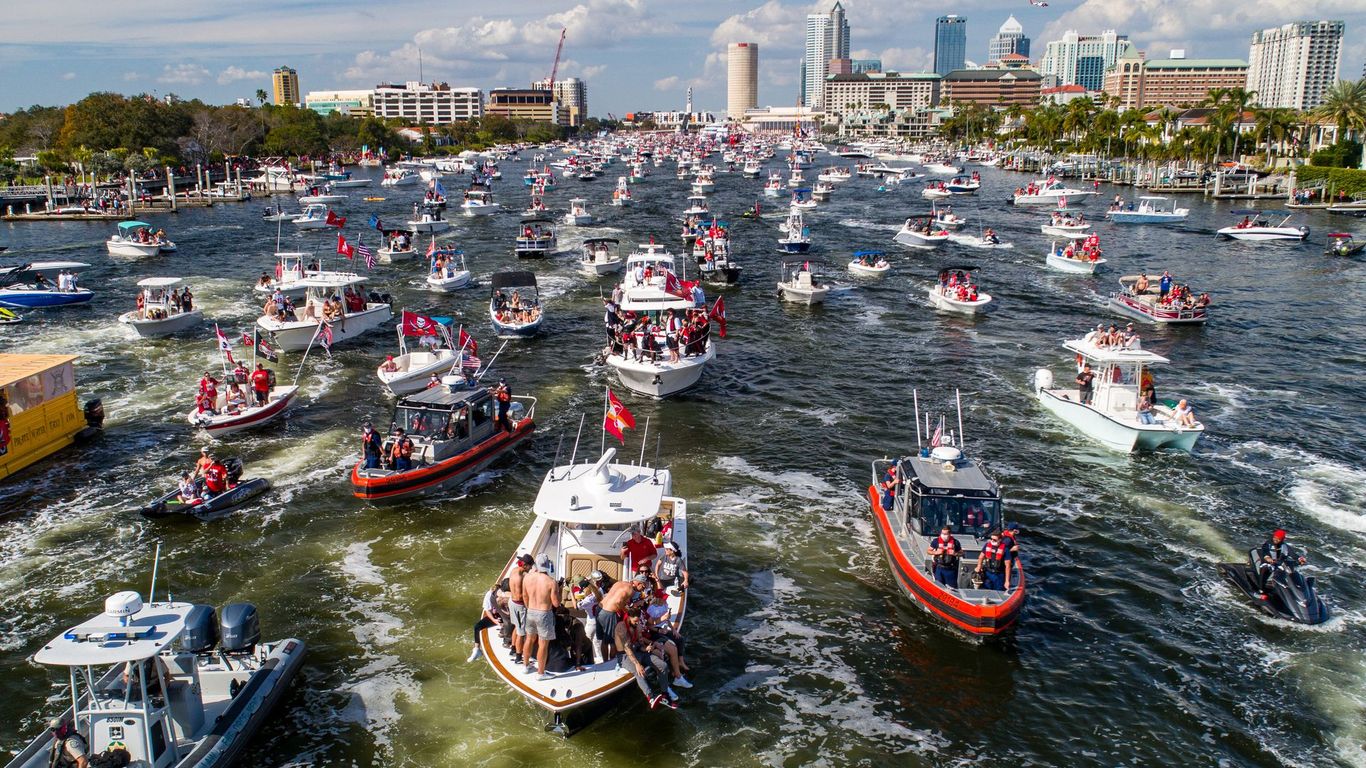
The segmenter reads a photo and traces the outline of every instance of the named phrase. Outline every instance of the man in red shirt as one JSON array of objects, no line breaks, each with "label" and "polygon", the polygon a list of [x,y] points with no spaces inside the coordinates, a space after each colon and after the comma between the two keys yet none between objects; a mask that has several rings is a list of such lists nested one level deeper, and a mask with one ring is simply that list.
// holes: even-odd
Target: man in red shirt
[{"label": "man in red shirt", "polygon": [[626,556],[630,555],[633,569],[638,569],[642,564],[653,568],[653,562],[657,555],[657,550],[653,542],[643,536],[638,528],[633,528],[630,539],[621,547],[621,554],[624,563]]},{"label": "man in red shirt", "polygon": [[270,382],[270,371],[266,370],[263,364],[258,362],[256,366],[256,370],[251,373],[251,383],[255,399],[258,406],[263,406],[268,402],[271,387]]},{"label": "man in red shirt", "polygon": [[206,492],[205,497],[217,496],[227,490],[227,468],[214,456],[210,456],[211,464],[205,471],[204,478]]}]

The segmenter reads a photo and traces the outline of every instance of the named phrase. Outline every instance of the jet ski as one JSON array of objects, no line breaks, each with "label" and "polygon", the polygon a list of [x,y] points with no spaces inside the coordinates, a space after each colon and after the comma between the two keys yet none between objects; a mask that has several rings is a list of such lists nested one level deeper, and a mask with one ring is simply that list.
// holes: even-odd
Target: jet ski
[{"label": "jet ski", "polygon": [[242,479],[243,467],[241,460],[233,457],[225,462],[228,473],[228,487],[225,492],[207,499],[197,499],[187,504],[178,499],[178,488],[138,509],[139,514],[152,519],[161,519],[177,517],[192,517],[202,521],[211,521],[219,518],[266,492],[271,487],[267,478]]},{"label": "jet ski", "polygon": [[1276,567],[1268,578],[1265,595],[1263,595],[1258,572],[1259,550],[1253,549],[1248,552],[1248,561],[1243,563],[1221,563],[1217,565],[1218,571],[1234,586],[1246,595],[1259,610],[1270,616],[1291,622],[1309,625],[1321,624],[1329,619],[1329,612],[1326,605],[1317,592],[1315,578],[1305,576],[1290,562]]}]

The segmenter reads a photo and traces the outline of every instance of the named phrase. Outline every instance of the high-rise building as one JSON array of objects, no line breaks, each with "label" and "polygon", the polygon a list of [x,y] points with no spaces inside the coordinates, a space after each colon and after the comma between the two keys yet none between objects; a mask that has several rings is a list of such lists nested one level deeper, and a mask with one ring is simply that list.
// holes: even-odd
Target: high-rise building
[{"label": "high-rise building", "polygon": [[942,76],[952,71],[964,68],[966,61],[966,19],[956,15],[948,15],[937,18],[935,28],[934,71]]},{"label": "high-rise building", "polygon": [[1010,54],[1016,54],[1028,57],[1030,52],[1030,39],[1024,35],[1022,26],[1012,14],[999,29],[997,34],[989,42],[988,62],[1000,62],[1003,56]]},{"label": "high-rise building", "polygon": [[749,42],[731,43],[727,48],[727,118],[735,120],[743,120],[746,110],[757,108],[758,84],[758,44]]},{"label": "high-rise building", "polygon": [[837,1],[830,12],[830,41],[827,52],[830,59],[850,59],[850,32],[848,23],[841,3]]},{"label": "high-rise building", "polygon": [[[446,83],[435,83],[427,84],[415,81],[411,81],[401,84],[380,83],[372,92],[373,114],[381,119],[398,119],[414,125],[423,124],[438,125],[479,118],[483,115],[484,97],[479,88],[452,88]],[[308,106],[316,109],[311,93]]]},{"label": "high-rise building", "polygon": [[1133,48],[1126,35],[1119,35],[1113,30],[1107,30],[1099,35],[1080,35],[1074,30],[1067,30],[1061,39],[1048,42],[1039,70],[1047,81],[1046,86],[1080,85],[1091,91],[1100,91],[1104,84],[1105,73],[1114,66],[1117,60],[1132,54]]},{"label": "high-rise building", "polygon": [[295,70],[285,66],[274,69],[272,78],[273,88],[273,103],[277,105],[296,105],[301,102],[298,76]]},{"label": "high-rise building", "polygon": [[1341,46],[1344,29],[1343,21],[1304,21],[1252,33],[1246,88],[1256,92],[1256,102],[1265,107],[1284,107],[1296,109],[1312,109],[1322,104],[1324,94],[1337,80],[1341,57]]},{"label": "high-rise building", "polygon": [[826,14],[809,14],[806,18],[804,54],[802,64],[802,81],[801,102],[803,106],[819,107],[823,94],[823,85],[828,69],[830,33],[830,16]]},{"label": "high-rise building", "polygon": [[581,127],[588,115],[587,104],[587,85],[585,81],[572,77],[568,77],[555,81],[554,86],[554,97],[559,106],[559,116],[561,124],[571,127]]},{"label": "high-rise building", "polygon": [[1211,90],[1245,87],[1248,66],[1245,61],[1230,59],[1186,59],[1184,51],[1174,50],[1168,59],[1144,59],[1137,55],[1121,57],[1106,75],[1104,89],[1106,93],[1118,99],[1120,110],[1164,107],[1193,107],[1199,105]]}]

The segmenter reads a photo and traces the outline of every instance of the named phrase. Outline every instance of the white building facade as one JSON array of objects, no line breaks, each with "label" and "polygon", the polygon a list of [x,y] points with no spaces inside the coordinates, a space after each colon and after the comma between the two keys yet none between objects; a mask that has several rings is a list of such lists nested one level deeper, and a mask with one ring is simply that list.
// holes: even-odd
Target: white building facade
[{"label": "white building facade", "polygon": [[1282,107],[1303,110],[1316,108],[1322,104],[1324,94],[1337,80],[1340,65],[1344,23],[1340,21],[1305,21],[1257,31],[1252,34],[1246,88],[1256,92],[1256,102],[1264,107]]},{"label": "white building facade", "polygon": [[484,94],[479,88],[453,88],[445,83],[426,84],[414,81],[410,81],[402,85],[382,83],[373,90],[373,111],[375,116],[384,119],[397,119],[414,124],[443,124],[479,118],[484,114]]}]

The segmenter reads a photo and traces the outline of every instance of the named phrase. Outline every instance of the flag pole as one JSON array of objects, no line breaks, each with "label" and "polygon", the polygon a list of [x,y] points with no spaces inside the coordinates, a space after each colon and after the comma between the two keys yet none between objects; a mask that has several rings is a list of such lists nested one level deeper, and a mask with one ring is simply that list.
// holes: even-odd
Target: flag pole
[{"label": "flag pole", "polygon": [[610,387],[604,386],[604,415],[601,427],[600,455],[605,453],[606,423],[607,413],[610,406]]},{"label": "flag pole", "polygon": [[306,361],[310,351],[320,332],[325,322],[320,320],[301,360],[293,382],[296,387],[301,374],[303,366]]},{"label": "flag pole", "polygon": [[497,353],[494,355],[476,378],[476,381],[482,380],[483,376],[491,369],[493,363],[507,345],[508,341],[504,340]]},{"label": "flag pole", "polygon": [[648,438],[648,433],[650,418],[648,415],[646,421],[642,437],[642,444],[639,464],[643,466],[644,457]]}]

